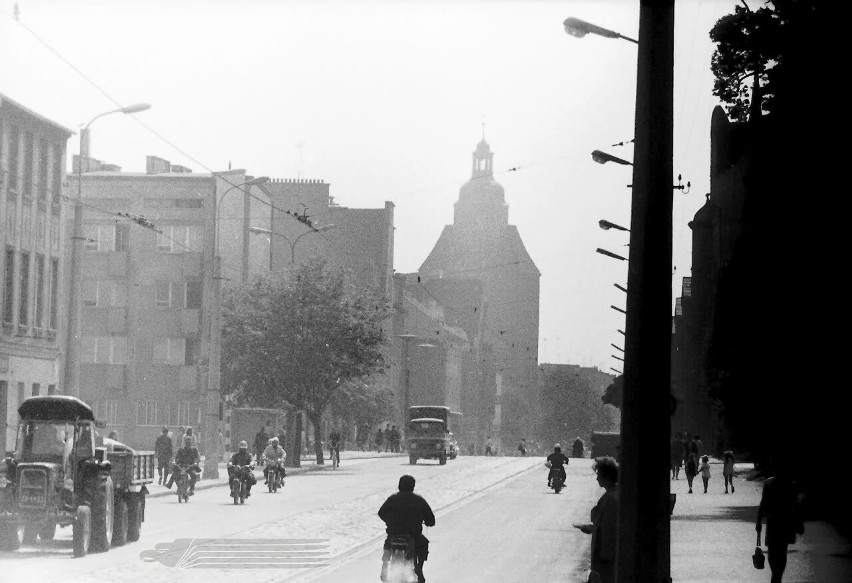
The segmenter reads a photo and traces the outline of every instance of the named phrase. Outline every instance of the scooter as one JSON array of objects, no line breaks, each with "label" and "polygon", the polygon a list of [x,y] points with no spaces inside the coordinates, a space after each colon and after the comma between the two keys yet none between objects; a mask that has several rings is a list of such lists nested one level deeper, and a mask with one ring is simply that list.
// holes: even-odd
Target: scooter
[{"label": "scooter", "polygon": [[564,486],[565,479],[566,477],[564,468],[561,469],[561,471],[553,471],[550,461],[546,461],[545,465],[551,473],[549,477],[550,487],[558,494]]},{"label": "scooter", "polygon": [[267,483],[269,493],[276,493],[279,488],[283,487],[284,468],[280,461],[275,463],[275,465],[269,467]]},{"label": "scooter", "polygon": [[233,468],[234,478],[231,482],[230,494],[233,499],[234,505],[240,504],[244,504],[248,491],[248,474],[254,469],[254,465],[245,465],[241,466],[236,466]]},{"label": "scooter", "polygon": [[192,466],[186,466],[180,465],[175,467],[174,476],[174,480],[176,487],[176,492],[179,503],[184,502],[188,503],[189,497],[190,482],[189,470]]},{"label": "scooter", "polygon": [[381,581],[388,583],[417,583],[418,578],[415,572],[415,538],[409,535],[389,535],[386,539],[383,552],[383,565],[381,575]]}]

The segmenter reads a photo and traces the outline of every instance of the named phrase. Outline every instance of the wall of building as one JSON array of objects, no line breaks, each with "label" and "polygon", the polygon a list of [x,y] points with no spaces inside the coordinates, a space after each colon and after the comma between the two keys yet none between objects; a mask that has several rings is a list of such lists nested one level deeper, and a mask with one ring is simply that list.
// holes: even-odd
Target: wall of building
[{"label": "wall of building", "polygon": [[0,434],[0,453],[14,447],[18,406],[25,397],[56,393],[60,384],[62,323],[64,317],[62,271],[64,267],[63,222],[67,206],[61,196],[61,186],[65,178],[64,162],[67,142],[71,132],[0,94],[0,241],[2,248],[0,255],[0,421],[6,422]]}]

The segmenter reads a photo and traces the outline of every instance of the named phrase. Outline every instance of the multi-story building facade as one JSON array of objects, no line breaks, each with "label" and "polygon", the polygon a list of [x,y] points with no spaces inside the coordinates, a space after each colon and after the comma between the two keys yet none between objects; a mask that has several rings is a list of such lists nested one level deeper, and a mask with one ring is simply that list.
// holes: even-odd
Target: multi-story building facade
[{"label": "multi-story building facade", "polygon": [[18,406],[26,397],[58,393],[61,371],[62,301],[61,276],[63,265],[63,219],[65,211],[61,191],[65,176],[64,165],[67,141],[73,132],[35,113],[0,93],[0,243],[4,244],[0,262],[0,423],[0,453],[14,448]]},{"label": "multi-story building facade", "polygon": [[80,191],[84,212],[84,250],[81,265],[82,335],[80,397],[91,404],[99,417],[130,446],[150,449],[163,426],[200,428],[202,448],[210,435],[216,436],[219,429],[219,291],[223,280],[242,281],[243,209],[245,194],[234,188],[247,180],[242,169],[212,174],[196,174],[149,155],[145,173],[129,173],[85,156],[76,159],[68,187],[76,196],[78,163],[83,162]]}]

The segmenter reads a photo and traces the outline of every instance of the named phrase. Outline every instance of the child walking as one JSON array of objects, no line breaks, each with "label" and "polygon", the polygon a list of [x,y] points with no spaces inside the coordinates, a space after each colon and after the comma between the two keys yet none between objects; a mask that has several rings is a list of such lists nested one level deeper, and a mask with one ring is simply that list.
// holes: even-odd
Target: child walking
[{"label": "child walking", "polygon": [[692,487],[694,478],[696,475],[698,466],[695,454],[691,453],[689,455],[684,468],[689,488],[688,493],[693,493]]},{"label": "child walking", "polygon": [[734,493],[733,477],[734,469],[734,457],[732,451],[730,450],[724,452],[723,477],[725,481],[725,493],[728,493],[728,486],[730,483],[730,489],[731,493]]},{"label": "child walking", "polygon": [[708,483],[711,475],[710,470],[709,457],[706,455],[702,457],[702,462],[699,469],[701,473],[702,478],[704,487],[704,493],[707,493]]}]

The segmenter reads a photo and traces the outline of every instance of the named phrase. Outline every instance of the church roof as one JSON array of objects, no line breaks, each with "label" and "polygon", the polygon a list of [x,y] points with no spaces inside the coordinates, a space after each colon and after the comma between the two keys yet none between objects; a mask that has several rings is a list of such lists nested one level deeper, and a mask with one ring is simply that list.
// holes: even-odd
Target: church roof
[{"label": "church roof", "polygon": [[488,271],[497,268],[516,266],[518,270],[539,277],[540,272],[527,252],[516,226],[508,225],[501,229],[499,235],[483,240],[476,232],[453,225],[447,225],[429,255],[421,266],[419,272],[428,276],[436,276],[440,273],[445,277],[486,279],[491,275]]}]

